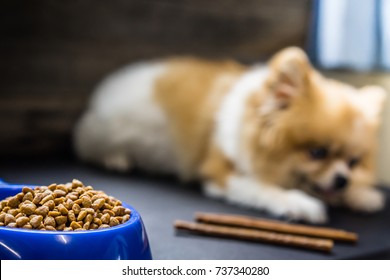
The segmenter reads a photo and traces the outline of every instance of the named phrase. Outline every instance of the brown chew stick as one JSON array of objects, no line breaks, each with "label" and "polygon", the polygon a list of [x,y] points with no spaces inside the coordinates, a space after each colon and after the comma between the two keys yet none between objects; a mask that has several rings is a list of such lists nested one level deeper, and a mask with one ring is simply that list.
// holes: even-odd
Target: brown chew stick
[{"label": "brown chew stick", "polygon": [[244,240],[254,241],[258,241],[289,246],[299,247],[309,249],[330,252],[333,247],[333,241],[329,239],[309,238],[311,237],[297,236],[252,229],[247,229],[205,224],[182,221],[175,221],[174,225],[176,229],[188,230],[199,234],[212,236],[225,237]]},{"label": "brown chew stick", "polygon": [[205,223],[223,225],[235,226],[249,228],[253,228],[272,231],[275,232],[303,235],[308,236],[325,238],[342,241],[356,242],[358,238],[357,234],[355,233],[335,229],[320,227],[308,226],[284,223],[282,222],[236,215],[215,214],[209,213],[196,213],[195,216],[196,221]]}]

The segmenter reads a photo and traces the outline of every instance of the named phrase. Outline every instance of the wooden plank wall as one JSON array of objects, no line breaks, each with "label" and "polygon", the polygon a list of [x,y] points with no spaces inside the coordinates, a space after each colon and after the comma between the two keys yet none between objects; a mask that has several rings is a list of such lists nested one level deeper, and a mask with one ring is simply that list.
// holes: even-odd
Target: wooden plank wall
[{"label": "wooden plank wall", "polygon": [[0,1],[0,158],[50,155],[55,156],[71,154],[71,133],[72,127],[86,105],[88,97],[96,83],[106,74],[131,61],[156,57],[180,54],[191,54],[208,57],[226,57],[235,58],[245,62],[251,62],[263,59],[279,49],[291,45],[304,45],[310,7],[310,0],[162,0],[62,1],[39,0],[20,1]]}]

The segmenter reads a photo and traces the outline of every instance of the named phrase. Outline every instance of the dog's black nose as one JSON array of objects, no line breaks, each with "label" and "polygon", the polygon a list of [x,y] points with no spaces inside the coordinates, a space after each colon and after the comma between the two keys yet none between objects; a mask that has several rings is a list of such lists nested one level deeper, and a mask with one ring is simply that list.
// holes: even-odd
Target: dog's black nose
[{"label": "dog's black nose", "polygon": [[335,176],[334,183],[334,188],[338,190],[342,190],[343,189],[347,186],[349,182],[348,178],[343,175],[338,174]]}]

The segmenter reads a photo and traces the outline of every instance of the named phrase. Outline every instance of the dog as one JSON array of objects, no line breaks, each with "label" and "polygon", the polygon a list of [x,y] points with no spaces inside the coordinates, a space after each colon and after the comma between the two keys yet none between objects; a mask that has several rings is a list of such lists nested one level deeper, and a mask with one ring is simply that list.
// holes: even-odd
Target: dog
[{"label": "dog", "polygon": [[375,188],[375,172],[376,136],[386,92],[381,87],[369,86],[358,89],[346,84],[326,78],[314,69],[304,51],[296,47],[289,47],[278,52],[264,65],[246,66],[230,60],[212,61],[189,57],[180,57],[136,63],[122,69],[103,80],[94,93],[87,110],[75,127],[74,142],[77,155],[83,160],[102,165],[109,169],[125,172],[135,166],[149,171],[178,174],[181,178],[200,180],[207,196],[252,208],[263,210],[274,216],[310,223],[325,223],[327,219],[327,205],[339,205],[363,212],[376,212],[384,207],[384,195]]}]

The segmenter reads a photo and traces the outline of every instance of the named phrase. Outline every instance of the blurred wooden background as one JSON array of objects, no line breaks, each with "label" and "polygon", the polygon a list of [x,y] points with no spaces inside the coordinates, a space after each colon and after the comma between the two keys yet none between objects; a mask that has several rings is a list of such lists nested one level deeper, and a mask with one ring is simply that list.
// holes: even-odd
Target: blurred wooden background
[{"label": "blurred wooden background", "polygon": [[254,62],[264,59],[279,49],[291,45],[304,46],[310,14],[310,0],[192,0],[154,0],[70,1],[31,0],[27,1],[0,1],[0,158],[19,157],[27,156],[34,157],[72,155],[71,142],[71,133],[73,125],[85,107],[89,96],[97,82],[105,75],[121,66],[133,61],[155,57],[182,54],[191,54],[208,57],[226,57],[233,58],[246,62]]}]

